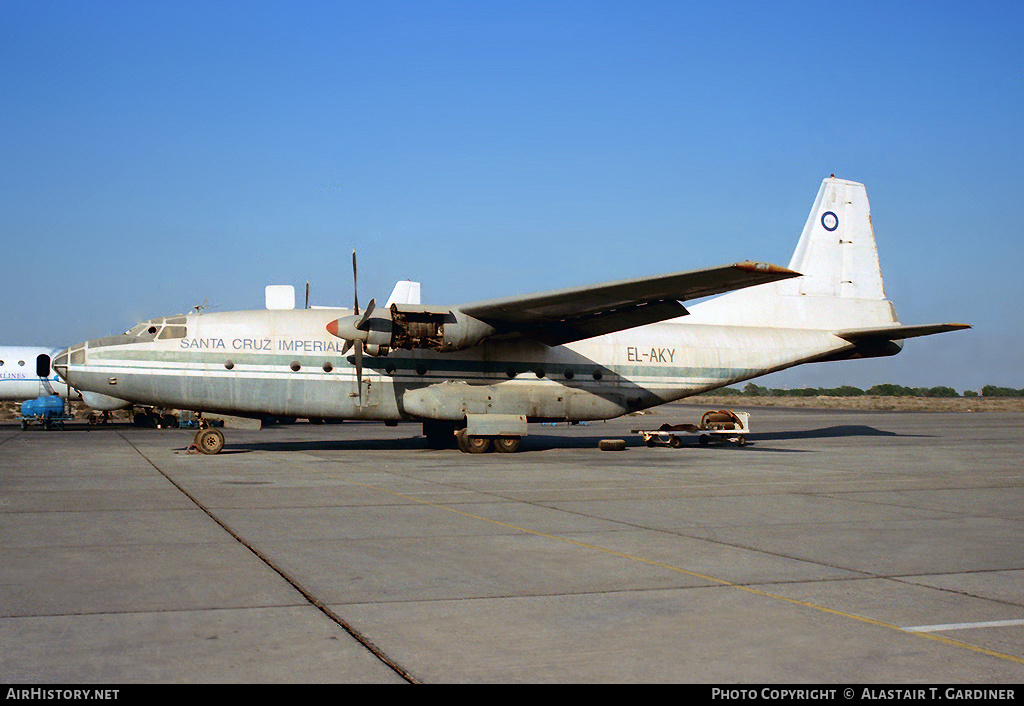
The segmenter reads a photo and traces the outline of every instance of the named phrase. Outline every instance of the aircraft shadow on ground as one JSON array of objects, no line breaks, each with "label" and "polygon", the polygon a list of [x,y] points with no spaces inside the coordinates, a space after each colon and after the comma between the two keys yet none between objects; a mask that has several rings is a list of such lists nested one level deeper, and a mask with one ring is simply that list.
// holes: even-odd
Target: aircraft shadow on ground
[{"label": "aircraft shadow on ground", "polygon": [[[434,448],[428,445],[426,438],[421,436],[385,439],[342,439],[242,442],[232,442],[230,435],[220,455],[261,451],[307,451],[416,451],[436,453],[455,453],[463,456],[454,445],[450,448]],[[609,436],[595,437],[561,437],[544,435],[524,437],[519,453],[524,453],[563,449],[596,448],[601,439],[622,437]],[[627,447],[644,446],[642,440],[626,437]]]},{"label": "aircraft shadow on ground", "polygon": [[[450,449],[435,449],[428,447],[426,439],[420,435],[371,439],[342,439],[240,442],[232,439],[228,431],[228,440],[222,454],[242,453],[256,451],[457,451],[454,446]],[[882,430],[867,425],[837,425],[813,429],[799,429],[748,433],[746,448],[764,451],[783,451],[796,452],[802,449],[781,449],[770,446],[766,442],[863,437],[895,438],[924,437],[929,435],[900,433]],[[625,440],[627,448],[646,447],[640,435],[611,433],[603,435],[550,434],[530,435],[524,438],[520,452],[535,452],[562,449],[595,449],[603,438],[620,438]],[[735,446],[734,442],[714,438],[707,447],[700,447],[697,436],[684,434],[680,436],[683,448],[719,448],[725,446]],[[101,426],[69,425],[62,434],[71,431],[98,431],[115,429],[118,425],[110,424]],[[130,428],[129,424],[119,426]]]},{"label": "aircraft shadow on ground", "polygon": [[[234,442],[229,438],[222,454],[241,453],[257,451],[417,451],[443,453],[448,452],[458,453],[456,449],[435,449],[428,446],[423,436],[407,436],[395,438],[375,439],[339,439],[282,441]],[[747,434],[747,443],[744,448],[751,450],[801,452],[805,449],[781,449],[772,447],[766,442],[808,439],[831,439],[857,437],[899,438],[925,435],[905,434],[877,429],[866,425],[838,425],[815,429],[752,433]],[[639,435],[577,435],[557,436],[548,434],[525,436],[519,454],[564,449],[596,449],[601,439],[620,438],[625,440],[627,448],[645,448],[645,443]],[[724,439],[714,439],[706,446],[700,446],[697,436],[681,435],[682,449],[715,449],[723,447],[735,447],[735,443]]]},{"label": "aircraft shadow on ground", "polygon": [[863,436],[874,437],[915,437],[927,435],[909,434],[881,430],[865,425],[837,425],[818,429],[802,430],[784,430],[775,432],[757,433],[751,433],[747,435],[748,441],[755,441],[760,440],[765,441],[857,437]]},{"label": "aircraft shadow on ground", "polygon": [[412,451],[426,449],[426,439],[411,437],[387,439],[342,439],[248,442],[232,442],[230,435],[221,454],[257,451]]}]

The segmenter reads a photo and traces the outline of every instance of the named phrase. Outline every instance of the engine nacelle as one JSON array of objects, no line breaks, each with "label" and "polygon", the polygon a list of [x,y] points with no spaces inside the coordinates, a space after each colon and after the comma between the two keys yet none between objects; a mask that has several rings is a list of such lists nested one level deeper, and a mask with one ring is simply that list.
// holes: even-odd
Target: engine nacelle
[{"label": "engine nacelle", "polygon": [[378,314],[371,315],[360,330],[363,334],[364,350],[371,355],[385,355],[392,344],[393,328],[390,312],[386,310]]},{"label": "engine nacelle", "polygon": [[444,309],[407,304],[395,304],[390,307],[392,329],[390,346],[394,348],[409,349],[427,349],[443,352],[462,350],[478,345],[496,332],[495,328],[458,310]]},{"label": "engine nacelle", "polygon": [[348,341],[361,340],[364,344],[364,351],[370,355],[384,355],[393,349],[425,349],[443,352],[462,350],[479,344],[496,332],[495,328],[458,310],[410,304],[395,304],[383,311],[376,311],[365,317],[354,315],[330,322],[326,328],[333,335]]}]

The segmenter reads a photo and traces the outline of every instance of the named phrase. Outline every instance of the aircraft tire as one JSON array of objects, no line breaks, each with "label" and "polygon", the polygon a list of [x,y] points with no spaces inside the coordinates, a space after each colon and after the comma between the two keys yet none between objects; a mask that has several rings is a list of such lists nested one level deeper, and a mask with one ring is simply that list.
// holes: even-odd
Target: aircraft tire
[{"label": "aircraft tire", "polygon": [[495,451],[503,453],[514,453],[519,450],[521,443],[521,437],[517,436],[499,436],[494,439],[493,444]]},{"label": "aircraft tire", "polygon": [[206,428],[197,432],[194,439],[195,446],[203,454],[211,455],[219,453],[224,448],[225,440],[223,433],[219,429],[213,428]]},{"label": "aircraft tire", "polygon": [[485,453],[491,449],[492,445],[492,441],[490,437],[474,436],[470,436],[466,435],[466,441],[465,442],[468,453],[475,454]]},{"label": "aircraft tire", "polygon": [[464,429],[457,431],[456,436],[460,452],[475,454],[485,453],[490,450],[492,445],[490,437],[478,436],[469,436]]}]

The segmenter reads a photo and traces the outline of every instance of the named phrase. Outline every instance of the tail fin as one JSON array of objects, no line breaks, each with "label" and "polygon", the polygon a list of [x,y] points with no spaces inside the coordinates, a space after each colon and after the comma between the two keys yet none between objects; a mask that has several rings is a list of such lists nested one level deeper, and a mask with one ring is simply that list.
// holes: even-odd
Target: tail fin
[{"label": "tail fin", "polygon": [[894,308],[885,298],[866,190],[863,184],[833,177],[823,180],[789,266],[804,276],[733,292],[689,308],[694,319],[706,320],[710,323],[741,324],[836,331],[889,326],[898,323]]},{"label": "tail fin", "polygon": [[876,300],[885,300],[877,248],[871,222],[870,212],[865,186],[860,183],[830,177],[823,181],[788,268],[802,273],[803,277],[793,282],[800,295]]}]

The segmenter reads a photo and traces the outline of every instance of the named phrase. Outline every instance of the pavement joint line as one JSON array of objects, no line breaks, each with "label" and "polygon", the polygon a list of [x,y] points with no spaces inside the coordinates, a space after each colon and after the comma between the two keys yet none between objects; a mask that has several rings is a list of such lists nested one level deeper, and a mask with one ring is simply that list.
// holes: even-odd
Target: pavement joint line
[{"label": "pavement joint line", "polygon": [[462,510],[421,499],[374,485],[351,480],[327,471],[315,469],[287,460],[289,464],[310,472],[327,475],[351,484],[409,500],[419,504],[436,508],[528,534],[546,538],[661,568],[711,582],[721,586],[740,590],[750,594],[768,598],[811,609],[863,623],[892,630],[907,635],[931,640],[949,646],[956,647],[988,656],[1024,665],[1024,658],[1008,654],[927,632],[899,626],[891,623],[847,612],[784,596],[657,561],[534,530],[473,514]]},{"label": "pavement joint line", "polygon": [[133,443],[119,431],[116,433],[162,476],[220,527],[296,590],[312,605],[345,631],[386,666],[411,684],[420,683],[415,677],[389,657],[385,652],[369,639],[349,624],[304,587],[298,583],[272,561],[249,542],[237,534],[218,517],[159,467]]}]

